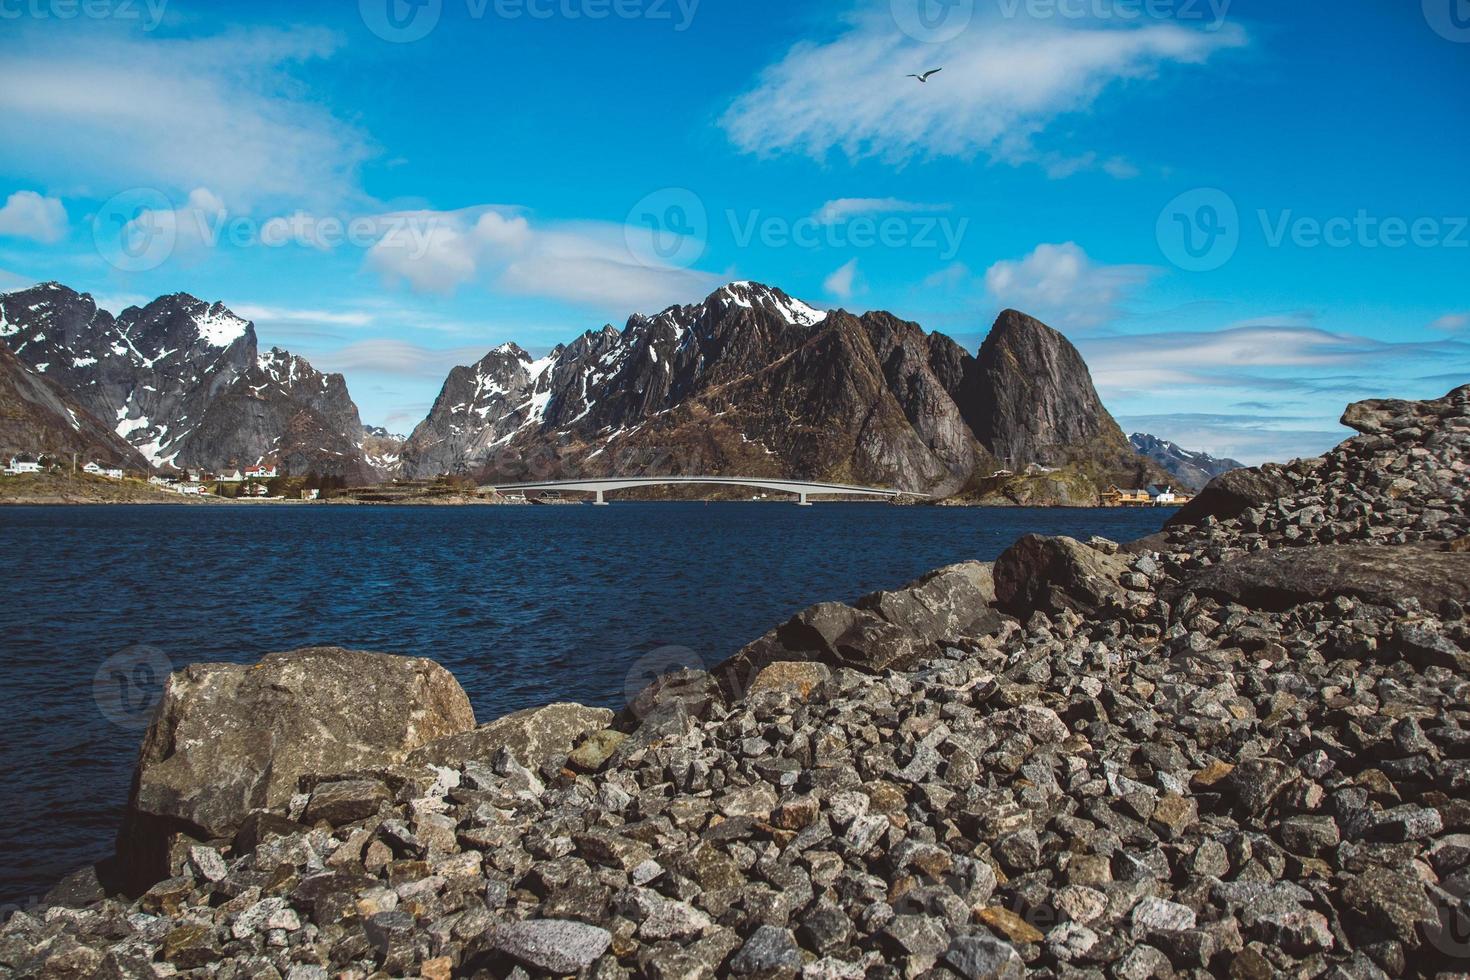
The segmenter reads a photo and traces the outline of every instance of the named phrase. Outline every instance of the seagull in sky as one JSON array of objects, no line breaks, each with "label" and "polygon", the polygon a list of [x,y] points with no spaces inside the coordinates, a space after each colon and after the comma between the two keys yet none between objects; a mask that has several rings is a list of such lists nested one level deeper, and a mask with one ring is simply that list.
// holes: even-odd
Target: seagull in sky
[{"label": "seagull in sky", "polygon": [[932,76],[943,70],[942,68],[936,68],[925,72],[921,74],[910,74],[905,77],[917,79],[921,83],[927,83],[927,80]]}]

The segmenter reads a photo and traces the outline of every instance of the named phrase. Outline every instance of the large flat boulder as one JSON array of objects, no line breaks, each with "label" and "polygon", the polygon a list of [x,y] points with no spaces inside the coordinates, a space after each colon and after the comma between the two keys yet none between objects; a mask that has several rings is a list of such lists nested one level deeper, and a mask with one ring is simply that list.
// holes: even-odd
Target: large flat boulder
[{"label": "large flat boulder", "polygon": [[750,644],[716,667],[712,672],[726,696],[733,699],[742,695],[763,669],[771,664],[784,661],[815,661],[831,667],[845,667],[876,674],[890,668],[902,668],[918,660],[933,645],[928,639],[884,619],[873,612],[830,601],[810,607]]},{"label": "large flat boulder", "polygon": [[285,810],[304,777],[337,775],[391,767],[434,740],[474,729],[475,719],[468,697],[450,672],[430,660],[331,648],[311,648],[267,655],[255,665],[194,664],[170,676],[142,746],[128,808],[117,844],[122,885],[130,889],[143,888],[168,875],[168,837],[180,832],[199,839],[231,837],[253,810]]},{"label": "large flat boulder", "polygon": [[1341,595],[1383,606],[1407,598],[1417,598],[1425,608],[1434,612],[1446,598],[1462,603],[1470,601],[1470,554],[1441,551],[1431,546],[1409,545],[1399,546],[1347,544],[1275,549],[1240,557],[1200,571],[1184,583],[1184,589],[1255,609],[1280,611],[1305,602],[1326,601]]},{"label": "large flat boulder", "polygon": [[999,619],[992,606],[996,596],[991,563],[971,561],[938,569],[897,590],[875,592],[857,600],[857,608],[873,612],[889,622],[933,641],[962,636],[988,633],[998,625]]},{"label": "large flat boulder", "polygon": [[1047,537],[1033,534],[1022,537],[997,559],[993,572],[997,608],[1024,621],[1037,611],[1055,614],[1067,609],[1086,614],[1102,608],[1110,599],[1121,598],[1125,591],[1118,581],[1129,570],[1125,560],[1068,537]]},{"label": "large flat boulder", "polygon": [[500,750],[507,748],[521,765],[535,769],[547,764],[558,766],[563,764],[581,739],[591,733],[606,729],[613,718],[613,711],[571,703],[562,703],[515,712],[472,730],[441,739],[415,752],[409,759],[409,764],[456,767],[472,761],[489,764]]},{"label": "large flat boulder", "polygon": [[1233,470],[1215,478],[1198,495],[1185,505],[1166,522],[1166,526],[1198,525],[1211,516],[1219,520],[1228,520],[1240,515],[1249,509],[1263,506],[1292,495],[1294,487],[1279,465],[1269,464],[1265,466]]}]

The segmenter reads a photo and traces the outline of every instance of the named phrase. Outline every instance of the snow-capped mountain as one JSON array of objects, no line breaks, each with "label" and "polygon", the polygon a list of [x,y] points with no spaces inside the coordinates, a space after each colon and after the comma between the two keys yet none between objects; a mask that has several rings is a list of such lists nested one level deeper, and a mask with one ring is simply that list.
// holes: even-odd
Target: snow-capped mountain
[{"label": "snow-capped mountain", "polygon": [[372,476],[361,456],[361,423],[341,375],[323,375],[301,359],[278,350],[259,356],[254,326],[219,303],[210,304],[183,293],[161,297],[142,307],[130,307],[116,316],[96,306],[92,298],[54,282],[0,296],[0,339],[22,362],[64,390],[93,415],[105,421],[154,466],[225,468],[273,460],[293,474],[313,471],[365,480]]},{"label": "snow-capped mountain", "polygon": [[977,358],[946,337],[884,313],[823,312],[768,286],[739,281],[720,288],[699,304],[672,307],[654,316],[633,315],[621,331],[606,325],[538,359],[514,344],[501,345],[472,366],[454,368],[427,418],[403,447],[405,473],[416,479],[457,472],[506,481],[524,477],[653,473],[734,473],[831,479],[949,494],[964,490],[998,468],[996,446],[1017,465],[1086,463],[1091,475],[1131,482],[1146,469],[1098,399],[1079,354],[1061,335],[1030,318],[1007,311]]},{"label": "snow-capped mountain", "polygon": [[1232,470],[1243,468],[1244,464],[1232,459],[1214,457],[1207,453],[1186,450],[1174,443],[1146,433],[1134,433],[1129,438],[1131,444],[1138,453],[1151,459],[1165,469],[1180,483],[1193,490],[1201,489],[1214,478]]},{"label": "snow-capped mountain", "polygon": [[36,372],[0,344],[0,458],[7,460],[14,454],[25,453],[59,455],[76,454],[79,465],[89,462],[138,470],[146,469],[147,464],[134,448],[120,438],[112,429],[81,406],[62,388]]}]

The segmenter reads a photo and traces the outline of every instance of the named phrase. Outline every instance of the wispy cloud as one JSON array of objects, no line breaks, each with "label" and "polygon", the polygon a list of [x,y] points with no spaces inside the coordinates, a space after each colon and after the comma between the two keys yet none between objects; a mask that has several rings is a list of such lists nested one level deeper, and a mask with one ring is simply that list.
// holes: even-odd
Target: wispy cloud
[{"label": "wispy cloud", "polygon": [[424,380],[442,381],[454,366],[473,364],[485,356],[490,348],[481,346],[446,348],[431,348],[405,341],[386,339],[374,339],[352,343],[333,350],[310,353],[310,359],[315,367],[328,371],[346,373],[353,372],[385,374]]},{"label": "wispy cloud", "polygon": [[858,259],[852,259],[834,271],[824,279],[823,287],[827,293],[843,301],[850,300],[854,295],[858,266]]},{"label": "wispy cloud", "polygon": [[1303,416],[1265,418],[1247,415],[1192,413],[1167,413],[1161,414],[1119,416],[1118,422],[1128,431],[1143,431],[1174,442],[1187,450],[1207,452],[1220,458],[1232,458],[1249,465],[1270,461],[1281,461],[1322,454],[1353,433],[1342,427],[1312,427],[1319,419]]},{"label": "wispy cloud", "polygon": [[44,196],[34,191],[22,190],[11,194],[0,209],[0,235],[25,238],[45,243],[54,243],[65,236],[68,220],[64,204],[58,199]]},{"label": "wispy cloud", "polygon": [[952,207],[946,204],[929,204],[893,198],[841,198],[828,201],[814,213],[813,219],[823,225],[836,225],[860,216],[878,214],[921,213],[947,211]]},{"label": "wispy cloud", "polygon": [[[989,156],[1011,163],[1041,161],[1058,176],[1081,167],[1101,166],[1096,155],[1064,157],[1037,150],[1033,139],[1061,115],[1092,109],[1109,86],[1124,80],[1153,78],[1169,66],[1202,64],[1221,51],[1247,44],[1246,32],[1234,23],[1207,32],[1161,22],[1130,28],[1045,24],[995,17],[977,22],[945,44],[918,44],[896,29],[886,1],[862,12],[834,41],[798,43],[779,61],[764,70],[753,88],[736,99],[721,119],[730,140],[743,151],[762,154],[790,152],[822,159],[836,149],[850,158],[877,157],[899,164],[917,156]],[[943,64],[945,72],[923,86],[905,81],[903,75]],[[1131,175],[1133,165],[1111,156],[1104,167],[1120,176]]]},{"label": "wispy cloud", "polygon": [[1429,324],[1430,329],[1447,332],[1458,332],[1470,329],[1470,313],[1452,313],[1441,317]]},{"label": "wispy cloud", "polygon": [[67,34],[64,42],[44,40],[37,31],[33,43],[0,59],[0,161],[8,172],[98,187],[109,193],[141,185],[175,196],[209,185],[237,209],[261,201],[338,200],[356,190],[356,168],[371,152],[365,134],[306,97],[292,72],[301,62],[329,57],[339,44],[336,36],[316,28],[242,30],[195,39]]},{"label": "wispy cloud", "polygon": [[992,265],[985,273],[984,282],[987,291],[996,302],[1028,312],[1063,330],[1095,327],[1118,315],[1120,302],[1134,289],[1146,283],[1158,270],[1142,265],[1105,265],[1094,262],[1074,241],[1058,244],[1042,244],[1020,260],[1003,260]]},{"label": "wispy cloud", "polygon": [[353,327],[365,327],[375,322],[373,314],[363,311],[338,311],[267,306],[248,303],[231,306],[233,313],[260,324],[298,324]]},{"label": "wispy cloud", "polygon": [[519,208],[485,206],[449,212],[417,212],[411,216],[415,224],[428,230],[414,248],[384,238],[368,252],[368,264],[387,280],[404,283],[416,291],[445,294],[469,283],[482,283],[512,294],[549,298],[613,313],[650,312],[703,296],[720,284],[720,275],[659,263],[649,241],[654,231],[604,222],[535,223]]},{"label": "wispy cloud", "polygon": [[1081,338],[1077,339],[1099,388],[1114,395],[1189,390],[1204,387],[1304,392],[1310,394],[1366,394],[1382,388],[1384,376],[1395,366],[1442,362],[1448,358],[1470,358],[1470,343],[1457,340],[1421,342],[1394,342],[1300,326],[1248,325],[1212,331],[1186,331]]}]

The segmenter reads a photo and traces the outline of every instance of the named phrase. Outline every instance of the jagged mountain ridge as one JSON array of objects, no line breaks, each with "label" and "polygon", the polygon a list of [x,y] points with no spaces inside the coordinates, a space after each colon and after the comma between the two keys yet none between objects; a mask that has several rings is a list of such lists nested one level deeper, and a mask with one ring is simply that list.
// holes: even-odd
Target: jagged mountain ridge
[{"label": "jagged mountain ridge", "polygon": [[672,307],[653,317],[633,315],[621,331],[606,325],[537,359],[513,343],[500,346],[474,365],[453,369],[433,407],[403,448],[405,474],[420,479],[455,472],[496,480],[588,475],[733,473],[838,480],[899,487],[944,496],[965,492],[999,467],[997,447],[1016,464],[1081,466],[1091,479],[1127,481],[1163,473],[1138,457],[1098,398],[1081,357],[1060,333],[1013,310],[1002,315],[977,358],[946,337],[882,312],[819,311],[771,287],[739,281],[720,288],[699,304]]},{"label": "jagged mountain ridge", "polygon": [[1165,469],[1180,483],[1191,490],[1200,490],[1214,478],[1230,471],[1243,468],[1245,464],[1230,458],[1217,458],[1208,453],[1185,450],[1175,443],[1146,433],[1133,433],[1128,439],[1136,452],[1151,459]]},{"label": "jagged mountain ridge", "polygon": [[318,373],[306,362],[277,349],[260,356],[253,324],[225,308],[179,292],[112,316],[89,296],[52,282],[0,296],[0,338],[20,360],[71,394],[89,412],[106,423],[156,467],[222,469],[272,460],[292,474],[314,472],[367,483],[376,477],[361,453],[362,427],[342,376]]},{"label": "jagged mountain ridge", "polygon": [[78,403],[60,386],[34,371],[0,343],[0,455],[7,459],[16,453],[76,454],[80,463],[92,462],[129,469],[146,470],[148,464],[134,448]]}]

